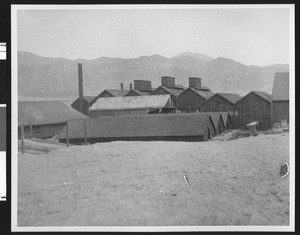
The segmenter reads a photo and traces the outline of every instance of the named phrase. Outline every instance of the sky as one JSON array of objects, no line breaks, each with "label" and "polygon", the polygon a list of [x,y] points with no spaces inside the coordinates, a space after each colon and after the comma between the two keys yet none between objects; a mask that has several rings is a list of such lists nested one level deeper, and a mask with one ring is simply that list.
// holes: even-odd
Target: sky
[{"label": "sky", "polygon": [[181,52],[194,52],[208,55],[213,58],[221,57],[230,58],[246,65],[267,66],[273,64],[289,64],[289,9],[283,9],[122,9],[68,10],[30,10],[26,9],[17,11],[17,42],[18,51],[27,51],[44,57],[60,57],[70,59],[94,59],[104,56],[109,57],[132,58],[157,54],[170,58]]}]

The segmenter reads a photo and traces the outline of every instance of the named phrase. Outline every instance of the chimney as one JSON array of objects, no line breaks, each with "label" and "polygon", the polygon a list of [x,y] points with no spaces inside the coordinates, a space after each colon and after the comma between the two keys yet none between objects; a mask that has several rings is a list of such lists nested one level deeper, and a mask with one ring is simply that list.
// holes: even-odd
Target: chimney
[{"label": "chimney", "polygon": [[134,80],[134,89],[136,89],[142,91],[146,91],[151,92],[152,90],[152,88],[151,81],[145,80]]},{"label": "chimney", "polygon": [[129,86],[130,86],[130,90],[132,90],[132,83],[130,83]]},{"label": "chimney", "polygon": [[83,81],[82,68],[82,64],[80,63],[78,63],[78,73],[79,89],[79,111],[82,113],[84,113],[83,104]]},{"label": "chimney", "polygon": [[123,83],[120,83],[120,87],[122,91],[123,89]]},{"label": "chimney", "polygon": [[195,77],[189,77],[189,87],[192,87],[196,89],[201,89],[201,78]]},{"label": "chimney", "polygon": [[174,88],[175,86],[175,78],[173,77],[168,76],[165,76],[161,77],[161,85],[164,86],[171,88]]}]

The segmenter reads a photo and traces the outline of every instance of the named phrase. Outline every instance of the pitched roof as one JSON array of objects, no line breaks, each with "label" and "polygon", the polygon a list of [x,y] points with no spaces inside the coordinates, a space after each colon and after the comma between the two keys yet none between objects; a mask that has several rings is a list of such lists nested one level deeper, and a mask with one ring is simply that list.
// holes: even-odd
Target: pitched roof
[{"label": "pitched roof", "polygon": [[[88,119],[86,120],[87,138],[99,138],[122,137],[148,137],[171,136],[192,136],[205,135],[207,132],[208,126],[212,125],[214,129],[214,125],[211,119],[210,115],[196,113],[198,114],[170,114],[134,115],[128,116],[128,115],[113,117],[103,117]],[[75,120],[69,122],[69,138],[84,138],[84,125],[82,120]],[[62,139],[66,139],[66,132],[64,129],[58,136],[57,138]]]},{"label": "pitched roof", "polygon": [[157,89],[161,88],[168,92],[170,94],[176,97],[177,97],[185,90],[181,88],[171,88],[164,86],[159,86],[158,88],[154,90],[154,93]]},{"label": "pitched roof", "polygon": [[265,92],[259,91],[251,91],[256,94],[262,98],[269,102],[271,102],[271,95]]},{"label": "pitched roof", "polygon": [[133,92],[140,96],[147,96],[151,94],[152,92],[141,91],[137,89],[132,89],[134,90],[129,90],[131,91],[127,92],[125,96],[129,96],[127,95],[131,92]]},{"label": "pitched roof", "polygon": [[189,87],[185,90],[189,89],[193,91],[197,94],[204,98],[205,99],[207,99],[214,95],[214,93],[210,90],[208,90],[196,89],[192,87]]},{"label": "pitched roof", "polygon": [[289,100],[289,73],[276,73],[275,76],[273,85],[272,96],[272,100],[275,101],[285,101]]},{"label": "pitched roof", "polygon": [[[84,96],[83,99],[90,104],[96,97],[97,96]],[[78,101],[80,99],[78,98],[74,101],[73,101],[71,105]]]},{"label": "pitched roof", "polygon": [[58,101],[18,101],[18,125],[29,125],[30,121],[34,125],[53,124],[60,123],[64,123],[68,120],[89,118],[87,116],[77,111],[71,107],[62,103]]},{"label": "pitched roof", "polygon": [[222,97],[231,103],[234,104],[241,98],[243,97],[238,94],[234,93],[217,93],[214,95],[218,95]]},{"label": "pitched roof", "polygon": [[128,92],[128,90],[120,90],[110,89],[106,89],[102,92],[100,93],[102,93],[106,91],[107,92],[111,94],[112,96],[117,97],[121,97],[125,96]]},{"label": "pitched roof", "polygon": [[167,106],[171,106],[171,102],[170,100],[171,96],[169,94],[167,95],[160,95],[136,96],[114,97],[108,97],[98,98],[98,100],[91,106],[90,110],[120,110],[124,109],[157,108],[162,108]]},{"label": "pitched roof", "polygon": [[220,119],[221,119],[221,121],[225,127],[225,121],[224,123],[223,117],[220,112],[200,112],[200,114],[205,114],[210,115],[215,127],[217,127]]}]

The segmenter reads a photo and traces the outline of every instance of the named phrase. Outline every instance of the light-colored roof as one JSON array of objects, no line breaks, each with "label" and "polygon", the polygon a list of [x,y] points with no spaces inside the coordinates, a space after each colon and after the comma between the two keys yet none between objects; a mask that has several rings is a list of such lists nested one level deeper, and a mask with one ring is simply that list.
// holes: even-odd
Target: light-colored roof
[{"label": "light-colored roof", "polygon": [[[96,138],[129,137],[157,137],[161,136],[165,137],[170,136],[180,137],[185,136],[193,136],[204,135],[207,133],[207,129],[211,126],[214,128],[210,115],[197,113],[198,114],[162,114],[121,116],[113,117],[105,117],[93,118],[86,120],[87,138]],[[69,123],[69,138],[84,138],[84,124],[82,120],[74,120]],[[66,138],[66,131],[64,129],[56,138],[62,139]]]},{"label": "light-colored roof", "polygon": [[272,100],[275,101],[285,101],[289,100],[289,73],[276,73],[275,76],[273,85],[272,96]]},{"label": "light-colored roof", "polygon": [[77,111],[71,107],[62,103],[58,101],[18,101],[18,126],[25,125],[29,125],[30,121],[34,125],[52,124],[63,123],[67,120],[88,118],[87,116]]},{"label": "light-colored roof", "polygon": [[246,125],[249,126],[254,126],[258,125],[259,121],[254,121],[248,124]]},{"label": "light-colored roof", "polygon": [[167,106],[171,106],[171,101],[169,93],[168,95],[159,95],[137,96],[115,97],[106,97],[100,98],[91,106],[90,110],[115,110],[134,109],[155,108],[162,108]]}]

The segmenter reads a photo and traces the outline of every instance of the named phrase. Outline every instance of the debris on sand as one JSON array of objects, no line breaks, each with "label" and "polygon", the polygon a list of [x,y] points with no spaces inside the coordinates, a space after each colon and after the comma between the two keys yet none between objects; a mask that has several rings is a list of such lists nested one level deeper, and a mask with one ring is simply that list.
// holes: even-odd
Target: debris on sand
[{"label": "debris on sand", "polygon": [[286,177],[289,173],[289,167],[288,163],[285,162],[281,165],[280,170],[280,177],[282,178]]},{"label": "debris on sand", "polygon": [[184,179],[186,182],[188,187],[190,187],[188,179],[186,175],[184,175]]}]

